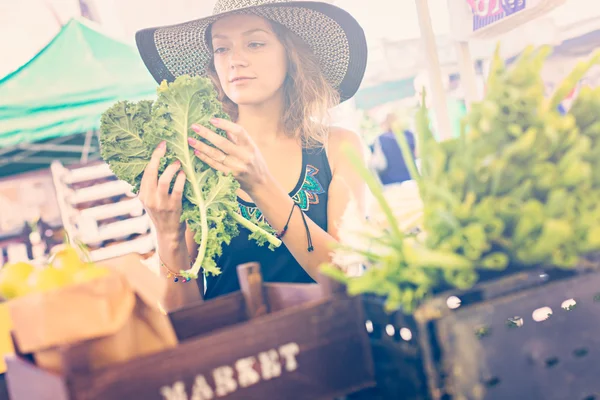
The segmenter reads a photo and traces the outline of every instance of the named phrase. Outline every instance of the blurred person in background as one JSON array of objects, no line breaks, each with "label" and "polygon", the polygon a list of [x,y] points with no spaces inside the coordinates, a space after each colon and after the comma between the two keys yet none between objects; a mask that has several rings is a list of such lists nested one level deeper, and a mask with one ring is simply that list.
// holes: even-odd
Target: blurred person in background
[{"label": "blurred person in background", "polygon": [[[411,179],[410,174],[405,161],[399,144],[394,133],[394,127],[398,125],[398,117],[393,113],[389,113],[384,120],[382,124],[382,129],[383,133],[377,137],[371,147],[370,167],[378,174],[380,180],[384,186],[401,183]],[[405,129],[403,133],[409,146],[413,159],[415,158],[415,137],[409,130]]]}]

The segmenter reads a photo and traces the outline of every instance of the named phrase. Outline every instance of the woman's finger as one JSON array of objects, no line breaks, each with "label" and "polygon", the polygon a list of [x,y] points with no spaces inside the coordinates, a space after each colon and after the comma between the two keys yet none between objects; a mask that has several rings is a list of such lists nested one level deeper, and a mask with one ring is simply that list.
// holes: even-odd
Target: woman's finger
[{"label": "woman's finger", "polygon": [[176,204],[180,205],[182,201],[184,188],[186,181],[186,176],[183,170],[178,172],[173,188],[172,192],[171,199]]},{"label": "woman's finger", "polygon": [[179,161],[175,161],[166,168],[158,180],[158,192],[163,195],[168,195],[171,183],[177,171],[180,169],[181,165]]},{"label": "woman's finger", "polygon": [[225,130],[228,134],[228,138],[235,143],[243,145],[251,142],[251,138],[243,127],[230,121],[218,118],[215,118],[210,121],[215,127]]},{"label": "woman's finger", "polygon": [[188,141],[191,147],[207,155],[211,158],[219,162],[221,162],[225,157],[225,153],[218,149],[210,146],[202,142],[195,139],[189,138]]},{"label": "woman's finger", "polygon": [[229,132],[226,132],[228,138],[231,142],[235,144],[239,144],[239,141],[236,135]]},{"label": "woman's finger", "polygon": [[224,164],[213,159],[207,155],[197,150],[194,150],[194,154],[212,168],[221,172],[227,175],[231,172],[232,172],[231,168],[225,165]]},{"label": "woman's finger", "polygon": [[166,151],[166,142],[162,141],[157,147],[154,151],[149,162],[144,171],[141,182],[140,187],[140,191],[147,192],[151,192],[155,190],[157,185],[158,177],[158,171],[160,163],[161,158],[165,155]]},{"label": "woman's finger", "polygon": [[233,171],[243,169],[243,162],[239,160],[236,156],[231,155],[227,155],[221,151],[202,142],[198,142],[198,143],[194,145],[196,155],[203,154],[220,164],[225,164],[223,165]]},{"label": "woman's finger", "polygon": [[214,132],[209,129],[199,125],[194,124],[196,125],[192,125],[192,129],[202,137],[227,154],[231,154],[236,155],[239,150],[239,146],[235,145],[232,141]]}]

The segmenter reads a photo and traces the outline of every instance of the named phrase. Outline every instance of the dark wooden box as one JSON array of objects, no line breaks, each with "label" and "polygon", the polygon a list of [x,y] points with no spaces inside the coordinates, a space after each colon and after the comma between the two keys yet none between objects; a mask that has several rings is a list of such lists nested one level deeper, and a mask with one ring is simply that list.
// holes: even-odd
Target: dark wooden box
[{"label": "dark wooden box", "polygon": [[263,284],[258,265],[250,264],[238,268],[242,290],[224,297],[190,306],[171,313],[170,317],[180,342],[176,348],[93,371],[82,369],[77,360],[81,346],[76,349],[65,348],[62,354],[67,369],[64,376],[55,375],[37,367],[27,355],[20,354],[16,343],[17,356],[7,358],[7,379],[10,396],[14,400],[94,400],[143,399],[147,400],[270,399],[331,399],[374,385],[374,371],[361,298],[346,296],[341,287],[326,279],[319,285]]},{"label": "dark wooden box", "polygon": [[549,268],[534,269],[509,275],[501,279],[477,285],[472,289],[464,292],[448,293],[433,299],[419,308],[415,314],[419,333],[419,341],[427,377],[428,391],[432,400],[494,400],[515,399],[546,400],[600,400],[600,334],[600,274],[597,263],[590,268],[566,271]]}]

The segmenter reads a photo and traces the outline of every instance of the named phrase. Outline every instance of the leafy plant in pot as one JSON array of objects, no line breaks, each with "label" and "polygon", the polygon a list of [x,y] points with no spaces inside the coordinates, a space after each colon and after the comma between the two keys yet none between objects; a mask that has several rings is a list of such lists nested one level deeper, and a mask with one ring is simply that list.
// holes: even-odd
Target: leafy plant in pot
[{"label": "leafy plant in pot", "polygon": [[[545,97],[541,70],[551,50],[547,47],[528,47],[512,66],[507,66],[496,50],[487,86],[488,90],[483,100],[474,104],[462,122],[461,137],[437,143],[431,130],[427,110],[423,105],[416,116],[417,144],[421,158],[420,172],[414,165],[406,141],[398,128],[395,133],[414,180],[398,190],[385,192],[355,154],[348,153],[376,199],[376,206],[368,221],[351,223],[351,216],[342,223],[341,244],[336,248],[333,264],[323,268],[328,274],[346,283],[350,294],[370,293],[385,297],[387,311],[400,309],[411,314],[426,298],[447,288],[470,289],[478,282],[497,278],[509,273],[542,266],[569,271],[581,265],[582,257],[600,251],[600,143],[600,89],[584,88],[568,113],[561,115],[556,107],[591,67],[600,62],[600,52],[578,64],[550,98]],[[367,267],[361,276],[350,277],[343,271],[349,262],[360,262]],[[417,219],[407,225],[408,218]],[[416,223],[419,233],[413,231]]]}]

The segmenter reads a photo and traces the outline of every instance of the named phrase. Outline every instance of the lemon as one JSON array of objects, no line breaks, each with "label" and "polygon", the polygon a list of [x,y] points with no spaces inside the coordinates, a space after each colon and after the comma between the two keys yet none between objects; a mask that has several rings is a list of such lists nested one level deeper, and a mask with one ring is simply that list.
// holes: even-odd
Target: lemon
[{"label": "lemon", "polygon": [[77,251],[74,247],[67,246],[56,252],[51,264],[55,268],[60,270],[70,277],[74,276],[77,273],[81,270],[85,268],[86,264],[81,260]]},{"label": "lemon", "polygon": [[107,276],[111,272],[109,268],[99,266],[91,265],[77,272],[73,277],[73,283],[82,283],[91,281],[100,278]]},{"label": "lemon", "polygon": [[34,268],[31,264],[24,262],[18,262],[16,263],[8,264],[0,269],[0,297],[7,299],[11,299],[23,295],[27,292],[27,279],[34,270]]},{"label": "lemon", "polygon": [[38,269],[31,273],[27,281],[29,290],[36,293],[49,291],[63,287],[70,283],[70,277],[63,271],[53,267],[49,266],[44,268]]}]

